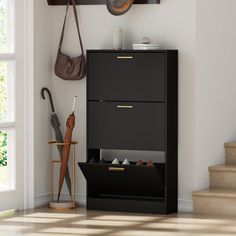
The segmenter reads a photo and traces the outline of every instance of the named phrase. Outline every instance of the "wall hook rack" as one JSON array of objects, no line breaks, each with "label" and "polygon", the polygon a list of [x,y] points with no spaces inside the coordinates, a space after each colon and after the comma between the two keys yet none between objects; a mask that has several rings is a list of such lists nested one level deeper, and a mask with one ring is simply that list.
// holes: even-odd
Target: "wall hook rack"
[{"label": "wall hook rack", "polygon": [[[78,6],[79,5],[99,5],[106,4],[106,0],[76,0]],[[134,4],[160,4],[160,0],[134,0]],[[66,5],[68,1],[69,0],[46,0],[48,1],[48,5]]]}]

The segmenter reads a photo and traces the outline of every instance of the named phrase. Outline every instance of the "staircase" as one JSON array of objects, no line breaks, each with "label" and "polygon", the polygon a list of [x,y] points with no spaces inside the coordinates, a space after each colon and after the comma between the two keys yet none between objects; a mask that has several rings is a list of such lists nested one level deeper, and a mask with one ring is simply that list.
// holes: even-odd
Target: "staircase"
[{"label": "staircase", "polygon": [[231,142],[229,143],[225,143],[225,163],[227,164],[222,165],[218,165],[209,167],[210,185],[210,189],[203,190],[199,191],[192,192],[193,198],[193,203],[194,213],[201,214],[221,215],[236,216],[236,142]]}]

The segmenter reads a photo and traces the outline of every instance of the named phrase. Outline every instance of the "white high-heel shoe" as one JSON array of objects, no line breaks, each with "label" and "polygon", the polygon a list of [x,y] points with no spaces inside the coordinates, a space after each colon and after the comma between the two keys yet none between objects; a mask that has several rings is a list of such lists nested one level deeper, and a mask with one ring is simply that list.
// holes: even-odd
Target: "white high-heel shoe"
[{"label": "white high-heel shoe", "polygon": [[112,162],[112,164],[120,164],[117,158],[115,158]]},{"label": "white high-heel shoe", "polygon": [[126,165],[130,165],[130,164],[127,158],[123,161],[123,163],[121,164]]}]

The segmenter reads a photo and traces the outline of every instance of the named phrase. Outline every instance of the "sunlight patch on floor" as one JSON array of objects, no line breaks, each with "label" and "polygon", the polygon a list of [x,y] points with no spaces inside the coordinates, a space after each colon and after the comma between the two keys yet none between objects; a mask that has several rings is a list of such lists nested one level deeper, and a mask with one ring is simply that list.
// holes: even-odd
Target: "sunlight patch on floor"
[{"label": "sunlight patch on floor", "polygon": [[116,226],[120,227],[125,226],[133,226],[137,224],[136,222],[124,221],[115,221],[99,220],[82,220],[74,222],[71,224],[76,225],[80,225],[97,226],[105,226],[103,227],[109,226],[107,227],[112,226]]},{"label": "sunlight patch on floor", "polygon": [[[77,236],[77,235],[82,236],[86,236],[88,235],[77,234],[79,233],[75,234],[67,234],[59,233],[61,234],[55,233],[25,233],[24,236]],[[6,236],[5,234],[4,236]],[[0,235],[1,236],[1,233]]]},{"label": "sunlight patch on floor", "polygon": [[0,225],[0,231],[19,231],[23,230],[28,229],[31,227],[29,226],[15,225]]},{"label": "sunlight patch on floor", "polygon": [[11,222],[28,223],[42,223],[47,224],[54,223],[58,223],[63,221],[63,219],[59,219],[47,218],[39,218],[35,217],[37,218],[31,217],[13,217],[15,218],[11,218],[2,220],[4,222]]},{"label": "sunlight patch on floor", "polygon": [[219,232],[220,232],[230,233],[235,236],[236,234],[236,225],[228,225],[224,226],[221,226],[221,229],[220,227]]},{"label": "sunlight patch on floor", "polygon": [[[113,236],[181,236],[179,235],[183,236],[183,234],[178,232],[168,232],[152,231],[136,230],[131,230],[133,231],[127,230],[122,230],[122,231],[111,234]],[[185,234],[186,236],[190,234]]]},{"label": "sunlight patch on floor", "polygon": [[225,219],[209,219],[201,218],[203,219],[197,218],[168,218],[164,219],[164,222],[169,223],[176,223],[193,224],[224,224],[222,225],[230,223],[230,221]]},{"label": "sunlight patch on floor", "polygon": [[11,210],[0,211],[0,219],[3,218],[10,217],[14,216],[14,215],[16,211],[15,209],[9,209]]},{"label": "sunlight patch on floor", "polygon": [[137,222],[152,221],[161,219],[164,217],[150,216],[145,216],[139,215],[141,216],[129,215],[103,215],[99,216],[93,217],[93,219],[100,220],[106,220],[123,221]]},{"label": "sunlight patch on floor", "polygon": [[208,233],[206,232],[199,234],[190,234],[192,235],[196,236],[194,235],[199,236],[197,235],[204,236],[235,236],[235,234],[230,234],[232,233],[228,234],[230,233],[221,233],[217,231],[218,232],[213,233],[209,232]]},{"label": "sunlight patch on floor", "polygon": [[61,233],[67,234],[88,235],[104,234],[110,231],[108,230],[103,229],[87,228],[81,228],[63,227],[50,227],[45,229],[39,230],[39,232],[54,233],[62,234]]},{"label": "sunlight patch on floor", "polygon": [[47,218],[51,218],[66,219],[78,218],[80,216],[84,216],[84,214],[71,214],[67,213],[69,214],[63,213],[53,213],[37,212],[39,213],[34,213],[25,215],[25,217],[32,217]]},{"label": "sunlight patch on floor", "polygon": [[10,232],[12,233],[8,232],[3,232],[5,231],[1,232],[0,231],[0,236],[23,236],[23,234],[19,232]]},{"label": "sunlight patch on floor", "polygon": [[203,230],[209,228],[207,225],[192,224],[188,224],[176,223],[178,224],[170,223],[149,223],[142,226],[145,228],[152,229],[156,229],[156,230],[160,229],[173,230],[180,230],[178,229],[185,230],[193,230],[191,231],[198,230]]}]

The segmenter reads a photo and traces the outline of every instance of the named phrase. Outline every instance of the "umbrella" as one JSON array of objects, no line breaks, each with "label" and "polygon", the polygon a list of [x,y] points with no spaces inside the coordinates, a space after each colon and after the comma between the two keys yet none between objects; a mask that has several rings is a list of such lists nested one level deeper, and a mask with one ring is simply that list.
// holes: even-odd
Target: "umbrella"
[{"label": "umbrella", "polygon": [[[48,88],[42,88],[41,93],[42,98],[45,99],[45,90],[48,94],[49,98],[52,112],[51,117],[51,124],[53,128],[55,133],[56,141],[60,143],[63,143],[63,137],[60,128],[60,123],[57,115],[55,112],[55,111],[51,94]],[[66,183],[70,194],[71,196],[71,180],[68,168],[67,168],[65,176],[66,179]],[[60,158],[62,158],[62,155],[63,149],[62,145],[57,145],[58,150],[60,154]]]},{"label": "umbrella", "polygon": [[63,142],[68,144],[63,146],[63,150],[61,158],[61,164],[60,171],[59,186],[58,197],[57,202],[59,202],[60,196],[61,191],[67,168],[68,170],[68,164],[71,142],[73,129],[75,125],[75,115],[74,115],[76,103],[77,98],[75,95],[74,100],[72,112],[69,116],[66,123],[67,128],[64,140],[65,141]]}]

